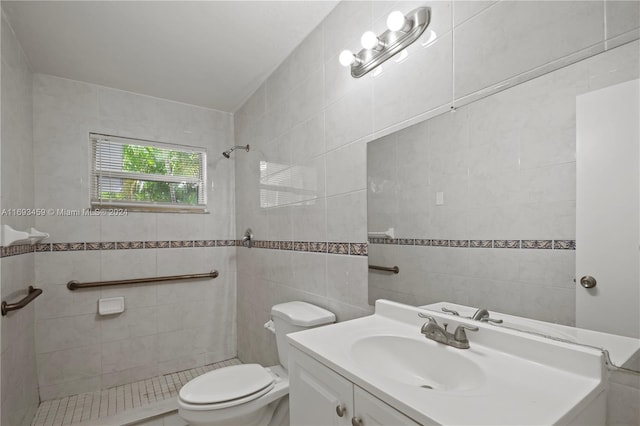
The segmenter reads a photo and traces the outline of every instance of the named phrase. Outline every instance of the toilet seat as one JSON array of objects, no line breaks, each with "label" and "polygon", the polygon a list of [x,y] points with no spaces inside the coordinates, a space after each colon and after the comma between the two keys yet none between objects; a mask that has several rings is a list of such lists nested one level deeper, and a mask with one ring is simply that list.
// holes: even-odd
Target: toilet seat
[{"label": "toilet seat", "polygon": [[196,410],[200,409],[213,410],[236,406],[256,399],[272,390],[277,378],[267,369],[258,364],[244,364],[226,367],[208,372],[194,379],[181,388],[178,396],[182,402]]}]

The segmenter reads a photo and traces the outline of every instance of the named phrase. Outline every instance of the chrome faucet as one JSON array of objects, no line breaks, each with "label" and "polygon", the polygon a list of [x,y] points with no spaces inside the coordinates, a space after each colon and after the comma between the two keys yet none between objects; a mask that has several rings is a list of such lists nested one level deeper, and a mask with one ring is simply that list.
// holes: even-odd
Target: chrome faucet
[{"label": "chrome faucet", "polygon": [[466,349],[470,347],[468,339],[465,330],[474,331],[478,331],[478,327],[471,327],[464,325],[460,325],[455,329],[454,333],[451,333],[446,330],[448,324],[443,324],[444,328],[439,325],[434,317],[422,313],[418,313],[418,317],[428,319],[421,327],[421,332],[426,338],[460,349]]},{"label": "chrome faucet", "polygon": [[494,319],[490,318],[490,314],[488,310],[483,308],[479,308],[474,314],[471,318],[471,319],[478,320],[484,322],[490,322],[499,324],[503,322],[503,320],[499,319]]},{"label": "chrome faucet", "polygon": [[[483,308],[479,308],[471,317],[462,317],[467,318],[483,322],[489,322],[498,324],[503,323],[503,320],[490,318],[490,314],[488,310]],[[443,312],[451,314],[455,316],[461,316],[457,311],[449,309],[445,307],[440,308]]]}]

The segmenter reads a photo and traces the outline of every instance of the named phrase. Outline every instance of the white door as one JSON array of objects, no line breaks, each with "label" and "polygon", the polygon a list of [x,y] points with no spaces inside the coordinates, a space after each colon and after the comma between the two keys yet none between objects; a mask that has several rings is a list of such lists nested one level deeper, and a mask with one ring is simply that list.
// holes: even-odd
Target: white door
[{"label": "white door", "polygon": [[[576,326],[601,331],[633,337],[640,337],[640,260],[639,256],[640,238],[640,173],[640,80],[634,80],[582,95],[577,97],[577,187],[576,222]],[[580,283],[581,277],[590,276],[596,279],[596,286],[586,290]]]}]

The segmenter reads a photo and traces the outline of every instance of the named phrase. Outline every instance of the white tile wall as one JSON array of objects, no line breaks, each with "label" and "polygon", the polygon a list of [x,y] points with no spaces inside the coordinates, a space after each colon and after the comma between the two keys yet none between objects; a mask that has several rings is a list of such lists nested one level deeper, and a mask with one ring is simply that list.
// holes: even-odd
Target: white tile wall
[{"label": "white tile wall", "polygon": [[[18,41],[3,14],[0,20],[1,58],[1,116],[0,169],[1,173],[0,206],[6,209],[33,208],[34,182],[34,172],[33,155],[31,72]],[[38,404],[36,365],[34,342],[35,302],[25,308],[1,317],[1,339],[0,360],[1,366],[0,423],[10,425],[24,424],[29,422]],[[34,254],[3,258],[0,262],[0,298],[11,303],[25,297],[27,288],[34,283]],[[2,215],[0,223],[9,225],[19,230],[25,230],[34,224],[33,217],[21,217]]]},{"label": "white tile wall", "polygon": [[606,16],[606,22],[607,40],[618,36],[635,32],[633,36],[637,37],[638,28],[637,24],[640,20],[640,2],[634,1],[605,0]]},{"label": "white tile wall", "polygon": [[461,97],[482,89],[539,66],[594,45],[604,40],[604,1],[523,2],[503,1],[492,7],[485,9],[457,28],[455,40],[455,97]]},{"label": "white tile wall", "polygon": [[[35,253],[35,281],[45,292],[38,300],[36,328],[36,347],[41,399],[48,399],[118,385],[134,378],[138,380],[156,375],[198,366],[235,356],[235,248],[175,248]],[[36,227],[51,233],[51,242],[89,242],[235,239],[234,206],[234,162],[223,159],[221,152],[233,145],[233,118],[230,114],[36,73],[33,84],[35,183],[35,205],[41,208],[81,209],[89,207],[88,173],[89,169],[89,132],[97,132],[206,147],[208,151],[208,214],[180,214],[130,213],[126,216],[61,217],[45,216],[36,218]],[[221,274],[216,280],[117,287],[70,292],[65,285],[70,280],[93,281],[207,272],[216,268]],[[102,317],[96,315],[98,298],[124,295],[126,311],[121,315]]]},{"label": "white tile wall", "polygon": [[[65,252],[38,253],[37,284],[45,290],[39,301],[36,326],[36,347],[41,398],[46,399],[118,385],[134,378],[138,380],[157,375],[218,361],[235,355],[235,247],[197,248]],[[207,271],[216,268],[221,275],[215,280],[151,284],[85,290],[70,292],[65,283],[71,279],[87,280],[124,278],[127,274],[156,275],[169,275]],[[96,315],[99,297],[125,296],[125,312],[119,315],[102,317]],[[136,269],[135,265],[141,265],[144,270]]]},{"label": "white tile wall", "polygon": [[[395,8],[406,12],[416,6],[416,2],[342,1],[310,35],[306,43],[316,45],[322,36],[323,62],[308,59],[309,74],[292,78],[292,59],[305,57],[301,46],[290,55],[235,115],[236,143],[255,146],[254,155],[236,157],[237,228],[252,227],[258,236],[267,233],[274,239],[289,239],[292,231],[273,214],[267,215],[259,206],[259,161],[273,155],[273,138],[288,133],[293,166],[311,157],[324,161],[327,199],[301,211],[289,205],[277,207],[293,220],[293,239],[319,241],[359,234],[367,207],[348,197],[366,189],[365,145],[369,141],[448,111],[452,102],[468,102],[503,89],[501,82],[513,78],[514,85],[638,37],[637,2],[590,1],[564,2],[460,1],[428,2],[434,12],[432,26],[438,37],[437,43],[422,47],[428,33],[408,49],[408,60],[398,64],[392,60],[382,65],[382,75],[352,79],[336,58],[342,49],[359,50],[359,36],[369,28],[381,32],[386,14]],[[531,98],[520,100],[525,89],[516,87],[509,96],[489,97],[469,116],[463,109],[446,115],[416,131],[415,142],[396,158],[398,178],[407,190],[393,186],[391,176],[381,176],[378,185],[386,185],[378,196],[387,202],[386,217],[400,213],[393,203],[412,198],[414,202],[403,214],[404,229],[426,231],[439,227],[447,239],[527,238],[523,234],[544,238],[574,238],[573,170],[575,146],[566,107],[576,93],[638,77],[637,42],[610,54],[598,55],[578,66],[581,86],[568,93],[561,91],[576,75],[561,71],[547,78],[545,90],[559,93],[552,101],[533,99],[545,112],[536,116],[522,114]],[[434,249],[428,263],[404,250],[397,260],[422,279],[390,288],[370,274],[369,281],[383,296],[410,303],[423,303],[424,285],[434,298],[472,304],[511,300],[520,306],[530,297],[528,314],[560,322],[571,322],[574,307],[566,284],[574,261],[572,253],[542,253],[529,250],[512,254],[489,252],[480,256],[468,249]],[[368,314],[371,310],[367,303],[366,260],[349,256],[309,255],[327,259],[326,286],[297,281],[290,269],[291,254],[277,251],[238,249],[238,352],[242,361],[276,362],[273,337],[262,329],[272,303],[300,298],[336,311],[340,321]],[[324,105],[313,99],[313,124],[295,126],[287,116],[294,88],[306,78],[314,78],[320,66],[324,70]],[[432,211],[433,197],[414,197],[416,191],[436,191],[443,186],[449,200],[444,209]],[[549,292],[542,298],[532,281],[537,276],[549,283]],[[564,310],[551,312],[549,306],[565,300]],[[396,154],[388,151],[379,160],[393,162]],[[422,215],[434,217],[427,223],[415,220]],[[491,136],[496,131],[503,133],[499,141]],[[548,122],[544,130],[534,123]],[[506,131],[515,124],[519,131]],[[484,263],[495,265],[499,273]],[[492,160],[479,163],[476,158]],[[504,278],[516,278],[516,284]],[[474,292],[480,286],[485,293]]]}]

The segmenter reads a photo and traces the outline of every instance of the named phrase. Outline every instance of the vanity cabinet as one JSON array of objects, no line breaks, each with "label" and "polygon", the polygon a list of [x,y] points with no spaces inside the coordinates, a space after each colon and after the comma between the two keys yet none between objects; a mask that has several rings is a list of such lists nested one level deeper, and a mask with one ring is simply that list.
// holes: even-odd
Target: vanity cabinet
[{"label": "vanity cabinet", "polygon": [[289,346],[290,413],[290,426],[370,426],[374,425],[395,426],[403,425],[412,426],[419,426],[419,424],[376,397],[367,392],[332,370],[301,351]]}]

